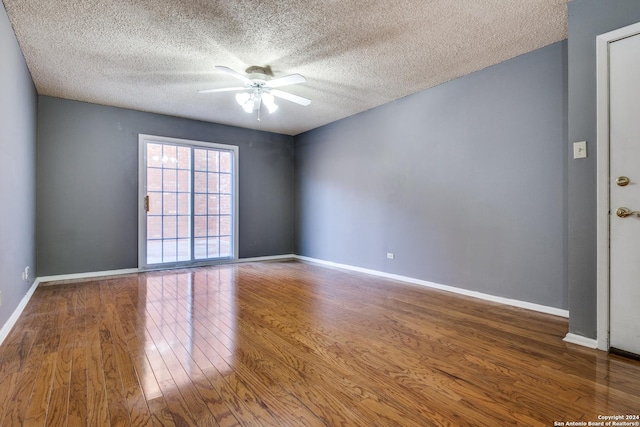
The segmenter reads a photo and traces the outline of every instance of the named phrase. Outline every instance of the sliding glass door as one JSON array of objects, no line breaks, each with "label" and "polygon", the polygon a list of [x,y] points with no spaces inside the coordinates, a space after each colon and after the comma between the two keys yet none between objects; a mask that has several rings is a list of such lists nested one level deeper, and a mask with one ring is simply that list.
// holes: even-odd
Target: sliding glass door
[{"label": "sliding glass door", "polygon": [[139,228],[139,264],[141,268],[168,267],[237,258],[237,217],[236,213],[238,148],[233,146],[144,135],[140,135],[140,192],[141,196]]}]

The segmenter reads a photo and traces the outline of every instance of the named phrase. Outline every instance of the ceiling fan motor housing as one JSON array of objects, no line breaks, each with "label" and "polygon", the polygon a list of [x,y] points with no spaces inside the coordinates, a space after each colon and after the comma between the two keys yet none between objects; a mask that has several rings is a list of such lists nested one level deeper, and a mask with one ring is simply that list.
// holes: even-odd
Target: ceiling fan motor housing
[{"label": "ceiling fan motor housing", "polygon": [[264,66],[266,67],[258,66],[249,66],[245,71],[249,76],[249,78],[252,78],[251,75],[258,75],[263,77],[263,78],[267,76],[273,77],[273,72],[270,66]]}]

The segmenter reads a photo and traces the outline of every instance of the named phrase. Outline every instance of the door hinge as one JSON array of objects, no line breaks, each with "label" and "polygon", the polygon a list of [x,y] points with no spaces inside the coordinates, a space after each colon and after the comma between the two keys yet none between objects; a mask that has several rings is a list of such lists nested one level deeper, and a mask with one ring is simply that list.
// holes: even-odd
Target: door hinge
[{"label": "door hinge", "polygon": [[149,206],[150,206],[149,201],[149,197],[147,194],[144,199],[144,204],[145,212],[148,213],[150,209]]}]

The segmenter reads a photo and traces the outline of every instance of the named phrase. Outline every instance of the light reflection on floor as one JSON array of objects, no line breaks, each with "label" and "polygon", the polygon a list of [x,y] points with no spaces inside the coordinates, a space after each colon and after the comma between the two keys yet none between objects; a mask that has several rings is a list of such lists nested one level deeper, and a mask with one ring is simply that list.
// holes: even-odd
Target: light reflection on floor
[{"label": "light reflection on floor", "polygon": [[[145,298],[140,298],[139,304],[144,304],[143,310],[138,306],[138,311],[145,314],[144,325],[149,333],[145,346],[149,349],[158,351],[164,360],[171,360],[175,355],[185,373],[185,382],[190,381],[189,376],[200,373],[206,368],[205,364],[212,363],[222,377],[227,374],[230,368],[227,361],[233,353],[236,330],[235,277],[233,266],[222,266],[214,268],[168,271],[144,274],[139,276],[139,294]],[[156,378],[140,379],[150,383],[154,382]],[[169,370],[181,368],[177,366],[166,366]],[[153,372],[145,372],[143,377],[149,375],[154,376]],[[175,374],[173,379],[181,377]]]}]

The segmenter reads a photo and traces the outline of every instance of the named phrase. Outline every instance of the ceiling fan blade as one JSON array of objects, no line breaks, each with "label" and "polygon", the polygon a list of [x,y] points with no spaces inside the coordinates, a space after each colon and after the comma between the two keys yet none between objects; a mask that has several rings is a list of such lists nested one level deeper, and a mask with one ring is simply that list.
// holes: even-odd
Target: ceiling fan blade
[{"label": "ceiling fan blade", "polygon": [[275,89],[269,91],[272,95],[281,98],[298,104],[303,106],[307,106],[312,102],[309,99],[296,95],[286,92],[279,90]]},{"label": "ceiling fan blade", "polygon": [[252,85],[253,81],[244,75],[235,71],[235,70],[225,66],[216,66],[215,68],[242,81],[243,82],[247,85]]},{"label": "ceiling fan blade", "polygon": [[222,88],[214,89],[200,90],[197,92],[202,93],[210,93],[219,92],[236,91],[245,90],[249,88],[243,87],[230,87],[228,88]]},{"label": "ceiling fan blade", "polygon": [[265,86],[269,88],[274,88],[283,86],[296,84],[305,83],[306,81],[305,77],[301,75],[296,73],[297,74],[293,74],[285,76],[270,80],[266,82]]}]

